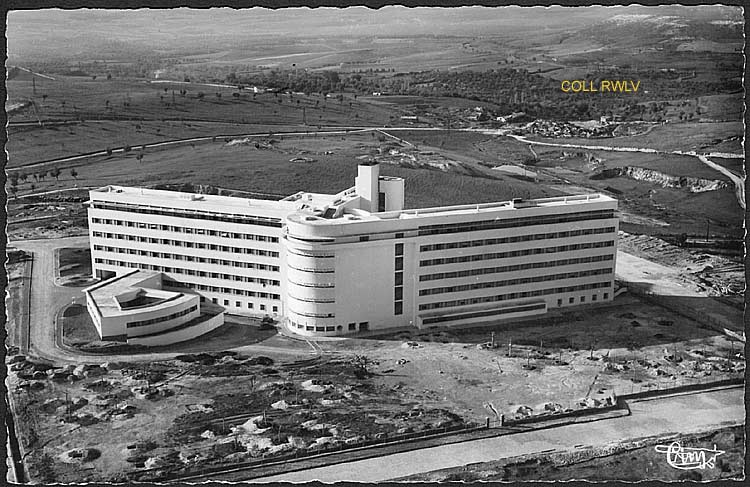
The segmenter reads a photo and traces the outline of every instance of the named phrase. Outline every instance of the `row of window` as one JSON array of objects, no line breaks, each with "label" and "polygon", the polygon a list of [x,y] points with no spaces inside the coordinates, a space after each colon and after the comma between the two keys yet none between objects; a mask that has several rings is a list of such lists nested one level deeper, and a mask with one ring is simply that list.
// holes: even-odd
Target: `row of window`
[{"label": "row of window", "polygon": [[547,233],[534,234],[497,238],[483,239],[459,242],[453,242],[423,245],[420,246],[420,251],[431,251],[474,247],[539,240],[574,237],[597,234],[612,233],[615,231],[615,227],[604,227],[601,228],[578,230]]},{"label": "row of window", "polygon": [[197,310],[199,306],[195,305],[194,306],[173,314],[166,316],[141,321],[129,322],[126,325],[127,328],[132,328],[151,325],[157,323],[168,321],[191,313]]},{"label": "row of window", "polygon": [[486,220],[480,221],[433,225],[419,227],[418,235],[421,236],[456,233],[518,227],[540,225],[548,225],[580,221],[615,218],[614,210],[599,210],[593,211],[570,213],[559,215],[542,215],[530,217]]},{"label": "row of window", "polygon": [[[199,291],[239,295],[249,297],[256,297],[264,299],[281,300],[281,295],[272,293],[251,291],[233,288],[214,286],[209,285],[186,282],[170,280],[167,285],[171,287],[192,289]],[[253,309],[252,303],[248,303],[248,308]],[[228,300],[225,300],[225,305],[228,305]],[[212,300],[216,303],[216,299]],[[260,309],[264,309],[263,305]]]},{"label": "row of window", "polygon": [[201,249],[226,252],[230,252],[236,254],[244,254],[274,257],[279,257],[279,253],[274,251],[268,251],[257,249],[234,247],[198,242],[186,241],[129,235],[94,231],[92,237],[104,238],[162,245],[167,245],[175,247],[180,247]]},{"label": "row of window", "polygon": [[613,261],[614,255],[612,254],[602,255],[587,257],[557,260],[556,261],[538,262],[497,267],[481,268],[461,271],[447,272],[423,275],[418,278],[420,282],[472,276],[516,271],[521,270],[543,268],[606,261]]},{"label": "row of window", "polygon": [[254,277],[242,276],[202,271],[165,266],[141,263],[142,262],[128,262],[110,259],[94,258],[95,264],[100,264],[130,268],[135,268],[177,274],[227,280],[238,282],[253,283],[275,286],[280,286],[280,281]]},{"label": "row of window", "polygon": [[133,204],[117,202],[111,202],[93,201],[91,207],[97,209],[120,211],[132,213],[147,214],[173,217],[216,221],[249,225],[254,225],[281,228],[282,226],[280,219],[257,216],[253,216],[210,212],[191,209],[165,208],[153,207],[141,204]]},{"label": "row of window", "polygon": [[[306,325],[299,323],[290,320],[290,325],[299,329],[305,329],[306,331],[325,332],[342,331],[343,328],[342,325],[332,326],[316,326]],[[360,322],[359,327],[360,331],[367,331],[369,328],[369,322]],[[357,323],[348,323],[348,331],[357,331]]]},{"label": "row of window", "polygon": [[[161,258],[180,261],[194,262],[203,263],[233,267],[253,269],[275,272],[279,272],[279,266],[264,264],[245,262],[231,261],[222,259],[208,258],[162,252],[146,251],[142,250],[98,245],[93,245],[94,251],[102,251],[156,258]],[[211,275],[216,273],[207,273]]]},{"label": "row of window", "polygon": [[290,279],[288,279],[288,283],[298,286],[312,288],[334,288],[336,284],[332,283],[302,283],[296,282]]},{"label": "row of window", "polygon": [[419,305],[419,311],[469,305],[492,302],[554,294],[559,294],[591,289],[606,288],[612,285],[612,281],[604,281],[606,282],[593,283],[581,285],[546,289],[531,291],[518,292],[500,295],[471,298],[423,304]]},{"label": "row of window", "polygon": [[289,298],[299,301],[304,302],[317,303],[326,304],[335,303],[335,299],[323,298],[302,298],[294,296],[290,294],[289,293]]},{"label": "row of window", "polygon": [[136,228],[153,230],[168,231],[178,233],[202,235],[215,236],[226,238],[250,240],[266,242],[279,243],[279,237],[261,235],[222,231],[206,229],[160,224],[137,222],[114,219],[92,218],[92,224],[103,224]]},{"label": "row of window", "polygon": [[535,248],[503,252],[469,255],[465,256],[429,259],[420,261],[420,267],[438,265],[468,262],[517,257],[521,256],[563,252],[597,248],[614,247],[614,241],[593,242],[577,244],[573,244],[553,247]]},{"label": "row of window", "polygon": [[315,318],[333,318],[336,316],[332,313],[313,313],[303,312],[292,310],[290,309],[289,311],[297,315],[306,317]]},{"label": "row of window", "polygon": [[[240,309],[242,308],[242,301],[234,301],[234,307]],[[227,299],[223,299],[223,306],[228,307],[230,306],[230,301]],[[254,303],[248,301],[247,306],[248,309],[254,309]],[[259,304],[260,311],[266,311],[266,304]],[[278,310],[278,306],[272,306],[272,312],[277,314]],[[218,298],[212,298],[212,302],[215,304],[218,304]],[[200,300],[205,300],[202,296]]]},{"label": "row of window", "polygon": [[403,315],[403,267],[404,243],[396,243],[394,251],[395,261],[395,273],[394,280],[395,284],[394,293],[394,315]]},{"label": "row of window", "polygon": [[543,309],[547,308],[545,303],[534,303],[534,304],[490,310],[471,312],[458,315],[441,316],[425,318],[422,321],[424,325],[461,320],[480,317],[486,317],[513,313]]},{"label": "row of window", "polygon": [[559,280],[569,279],[608,274],[612,274],[613,270],[610,266],[609,268],[596,269],[590,270],[539,276],[498,281],[486,282],[462,285],[450,286],[425,289],[419,291],[419,296],[424,296],[447,293],[460,292],[481,289],[493,288],[532,283]]},{"label": "row of window", "polygon": [[287,248],[288,253],[305,257],[314,258],[333,258],[336,256],[329,254],[317,254],[310,252],[298,249]]},{"label": "row of window", "polygon": [[289,268],[299,271],[303,272],[316,273],[335,273],[335,269],[322,269],[304,268],[296,267],[290,264],[287,264]]}]

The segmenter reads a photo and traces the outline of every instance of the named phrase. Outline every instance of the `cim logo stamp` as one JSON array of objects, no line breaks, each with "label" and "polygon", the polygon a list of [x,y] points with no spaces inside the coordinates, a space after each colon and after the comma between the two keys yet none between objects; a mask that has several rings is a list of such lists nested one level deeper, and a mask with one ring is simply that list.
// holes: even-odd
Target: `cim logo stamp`
[{"label": "cim logo stamp", "polygon": [[718,456],[726,452],[717,449],[715,444],[712,449],[698,448],[683,448],[679,442],[674,441],[668,445],[656,445],[655,450],[660,453],[666,453],[667,457],[667,463],[674,468],[684,470],[714,468]]}]

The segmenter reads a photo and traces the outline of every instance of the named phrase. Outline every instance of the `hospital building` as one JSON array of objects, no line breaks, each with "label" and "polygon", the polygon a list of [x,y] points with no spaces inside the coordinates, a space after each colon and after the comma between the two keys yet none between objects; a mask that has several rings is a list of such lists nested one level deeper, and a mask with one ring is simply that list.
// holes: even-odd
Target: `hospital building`
[{"label": "hospital building", "polygon": [[149,345],[161,345],[193,338],[222,325],[224,314],[272,316],[291,332],[306,336],[337,336],[402,327],[428,328],[511,320],[544,313],[559,308],[612,301],[618,227],[617,201],[603,194],[593,194],[404,210],[404,179],[380,175],[378,164],[360,165],[354,186],[335,195],[300,192],[277,201],[116,186],[91,190],[88,213],[93,273],[103,281],[85,290],[89,312],[102,337]]}]

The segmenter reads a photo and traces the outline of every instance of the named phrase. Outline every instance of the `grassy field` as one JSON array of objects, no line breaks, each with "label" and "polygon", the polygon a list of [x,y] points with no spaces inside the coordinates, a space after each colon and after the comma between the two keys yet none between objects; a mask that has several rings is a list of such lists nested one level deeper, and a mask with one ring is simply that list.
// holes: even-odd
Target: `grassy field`
[{"label": "grassy field", "polygon": [[69,280],[86,279],[91,277],[92,273],[91,252],[89,248],[61,248],[59,251],[59,267],[60,277],[65,280]]},{"label": "grassy field", "polygon": [[68,125],[46,125],[42,127],[35,125],[19,127],[9,127],[9,139],[6,147],[10,155],[7,167],[12,168],[40,161],[127,146],[136,148],[144,144],[151,144],[176,139],[218,135],[239,135],[272,131],[294,131],[307,129],[298,125],[286,126],[282,125],[274,126],[250,124],[213,123],[209,122],[149,121],[144,122],[118,121],[86,121]]},{"label": "grassy field", "polygon": [[[309,124],[349,124],[359,121],[385,124],[396,114],[386,107],[349,100],[343,102],[318,95],[313,96],[266,93],[255,94],[247,90],[241,91],[231,87],[207,86],[196,83],[154,83],[144,80],[109,80],[98,78],[57,76],[55,80],[36,80],[36,95],[31,80],[11,80],[6,83],[10,103],[33,99],[38,109],[27,108],[10,117],[10,122],[37,121],[37,115],[44,120],[99,119],[176,120],[182,119],[264,124],[303,124],[303,116]],[[188,91],[183,97],[180,90]]]},{"label": "grassy field", "polygon": [[[351,134],[347,136],[290,137],[273,136],[275,142],[269,149],[255,148],[253,144],[228,145],[223,142],[211,142],[156,152],[145,151],[143,159],[139,162],[135,151],[128,154],[97,158],[84,165],[77,164],[77,179],[73,179],[66,166],[58,181],[51,177],[42,182],[27,182],[19,185],[19,194],[31,192],[31,183],[35,185],[34,191],[48,191],[70,187],[77,183],[78,187],[113,185],[141,186],[164,183],[197,183],[226,188],[284,196],[301,190],[323,193],[336,193],[351,186],[357,173],[357,156],[366,155],[382,144],[374,136]],[[535,184],[508,177],[488,179],[441,172],[384,165],[381,172],[385,175],[404,177],[406,182],[407,207],[419,207],[496,201],[519,197],[527,198],[553,195],[558,193]],[[305,163],[289,161],[299,155],[313,158],[315,162]],[[267,137],[261,140],[267,142],[272,139]]]}]

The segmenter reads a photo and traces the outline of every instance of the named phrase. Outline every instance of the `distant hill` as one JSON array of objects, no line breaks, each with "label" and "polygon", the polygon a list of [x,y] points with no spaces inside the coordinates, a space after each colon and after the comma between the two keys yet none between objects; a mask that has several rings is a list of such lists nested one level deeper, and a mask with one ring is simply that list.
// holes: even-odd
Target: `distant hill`
[{"label": "distant hill", "polygon": [[327,39],[399,38],[441,36],[474,37],[514,36],[530,47],[548,42],[545,36],[566,32],[580,40],[592,40],[603,43],[646,44],[663,40],[680,32],[653,19],[665,19],[694,28],[710,37],[732,36],[741,31],[742,13],[739,7],[706,6],[702,7],[663,6],[657,7],[504,7],[414,8],[390,6],[377,10],[355,7],[344,9],[322,8],[297,8],[273,10],[258,8],[239,10],[220,8],[206,10],[176,9],[152,10],[58,10],[10,11],[7,18],[7,31],[9,64],[23,64],[23,60],[88,59],[127,61],[147,56],[172,57],[216,53],[251,46],[257,48],[267,42],[271,44],[296,38],[323,42]]}]

